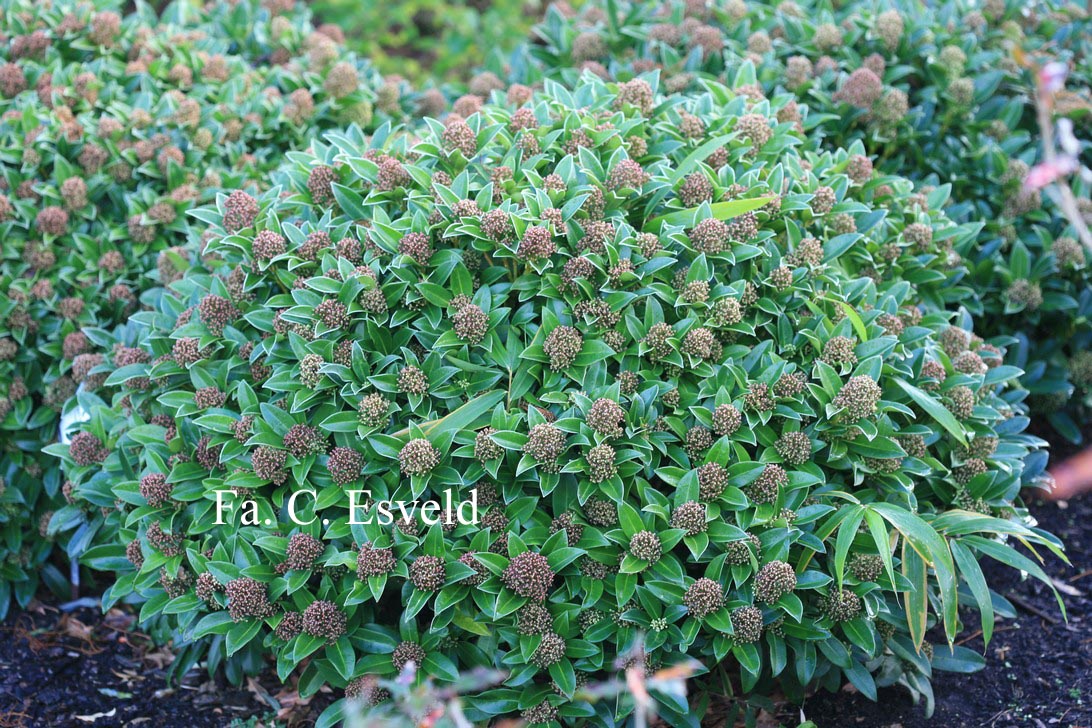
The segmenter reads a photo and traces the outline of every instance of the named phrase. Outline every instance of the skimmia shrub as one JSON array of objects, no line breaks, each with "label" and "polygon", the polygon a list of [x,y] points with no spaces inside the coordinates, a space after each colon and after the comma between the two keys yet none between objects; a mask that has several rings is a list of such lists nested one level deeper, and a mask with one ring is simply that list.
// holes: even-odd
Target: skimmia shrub
[{"label": "skimmia shrub", "polygon": [[[1079,440],[1078,425],[1092,410],[1092,382],[1085,352],[1092,344],[1092,252],[1074,244],[1076,236],[1048,195],[1023,186],[1038,154],[1039,132],[1029,101],[1036,84],[1021,55],[1043,53],[1039,66],[1050,59],[1071,66],[1070,90],[1059,93],[1054,114],[1080,125],[1092,111],[1090,48],[1092,17],[1083,5],[1062,0],[1035,4],[996,2],[975,9],[962,2],[845,4],[807,1],[775,4],[734,2],[707,4],[669,0],[661,3],[592,1],[581,5],[578,14],[562,4],[552,7],[525,53],[493,63],[495,72],[508,67],[511,80],[531,85],[543,76],[571,80],[585,70],[619,82],[659,69],[665,88],[682,92],[700,89],[705,78],[731,78],[748,61],[758,69],[749,92],[755,95],[788,93],[809,111],[807,125],[813,139],[841,148],[860,140],[880,171],[904,175],[922,183],[953,186],[949,214],[960,221],[983,221],[975,248],[967,253],[976,295],[960,302],[983,321],[984,334],[1014,337],[1010,360],[1025,369],[1024,385],[1034,393],[1033,407],[1065,436]],[[1081,183],[1083,214],[1092,221],[1088,181]]]},{"label": "skimmia shrub", "polygon": [[[652,75],[617,86],[588,76],[571,92],[553,83],[518,107],[488,104],[470,116],[428,121],[419,133],[335,134],[290,157],[276,188],[244,202],[253,213],[237,223],[235,192],[195,215],[208,224],[203,260],[134,320],[142,358],[104,364],[113,396],[78,395],[92,416],[71,446],[52,445],[76,489],[68,514],[94,535],[84,563],[117,574],[105,602],[136,604],[150,632],[179,646],[179,671],[204,658],[237,680],[270,661],[306,695],[331,684],[352,700],[381,698],[374,685],[413,665],[440,686],[475,668],[504,670],[505,682],[464,700],[471,720],[518,713],[533,723],[623,724],[632,706],[590,702],[580,686],[625,665],[668,666],[690,654],[718,681],[743,693],[852,682],[867,694],[899,681],[926,695],[933,669],[972,669],[982,659],[964,648],[928,647],[924,633],[937,622],[951,639],[961,628],[958,598],[981,607],[984,632],[992,631],[994,600],[977,564],[984,555],[1043,576],[1007,539],[1059,550],[1054,538],[1033,528],[1019,500],[1020,488],[1042,476],[1045,457],[1025,428],[1016,369],[1000,364],[1001,350],[972,334],[972,321],[936,312],[962,270],[952,245],[974,233],[947,220],[903,179],[860,173],[861,153],[804,153],[795,122],[777,120],[781,105],[718,86],[687,100],[660,97]],[[473,525],[412,503],[449,496],[478,507]],[[674,724],[694,724],[707,698],[691,710],[675,696],[665,712]],[[332,722],[346,706],[340,699],[323,717]]]},{"label": "skimmia shrub", "polygon": [[72,499],[54,458],[40,454],[41,447],[57,440],[60,415],[78,388],[93,392],[105,380],[104,356],[119,364],[144,361],[135,349],[112,351],[112,329],[139,309],[144,291],[180,278],[194,252],[190,207],[212,201],[217,190],[265,186],[265,174],[282,160],[283,151],[303,143],[322,129],[354,123],[370,125],[378,78],[367,64],[342,51],[331,35],[311,29],[305,13],[279,14],[249,1],[201,11],[184,4],[167,8],[159,18],[148,9],[122,17],[119,3],[6,3],[0,27],[0,234],[4,240],[0,271],[0,550],[0,617],[7,611],[10,595],[24,606],[35,590],[39,568],[53,587],[61,590],[69,579],[45,562],[56,534],[72,524],[50,519],[54,507]]},{"label": "skimmia shrub", "polygon": [[311,4],[316,15],[326,22],[335,24],[345,29],[347,46],[374,60],[383,74],[400,74],[414,79],[441,78],[465,73],[481,63],[489,50],[498,47],[510,50],[525,36],[530,26],[541,13],[540,2],[526,3],[516,0],[496,0],[486,3],[457,0],[402,0],[396,3],[357,3],[350,0],[318,0]]}]

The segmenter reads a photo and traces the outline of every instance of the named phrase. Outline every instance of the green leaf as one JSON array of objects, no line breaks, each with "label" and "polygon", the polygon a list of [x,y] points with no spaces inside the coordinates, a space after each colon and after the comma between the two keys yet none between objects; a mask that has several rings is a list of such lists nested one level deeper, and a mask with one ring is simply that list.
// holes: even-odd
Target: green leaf
[{"label": "green leaf", "polygon": [[358,192],[338,183],[331,183],[331,190],[340,208],[351,217],[357,220],[367,219],[369,216],[367,211],[363,204],[363,198]]},{"label": "green leaf", "polygon": [[293,417],[282,409],[269,403],[263,402],[260,407],[263,418],[277,434],[282,436],[287,433],[290,428],[297,424]]},{"label": "green leaf", "polygon": [[905,540],[924,561],[933,567],[937,582],[940,589],[945,631],[950,641],[954,639],[958,626],[958,596],[955,565],[947,541],[938,534],[936,530],[919,516],[899,506],[889,503],[876,503],[868,506],[882,516],[898,530]]},{"label": "green leaf", "polygon": [[823,263],[829,263],[836,259],[852,247],[859,240],[864,236],[858,233],[846,233],[835,237],[824,244],[823,249],[824,254],[823,259]]},{"label": "green leaf", "polygon": [[359,417],[357,413],[353,412],[339,412],[326,417],[319,425],[320,428],[328,432],[336,432],[355,433],[359,425]]},{"label": "green leaf", "polygon": [[868,341],[868,337],[867,328],[855,308],[848,303],[841,301],[833,301],[840,306],[847,317],[850,321],[857,335],[861,342]]},{"label": "green leaf", "polygon": [[264,622],[259,619],[254,619],[241,623],[235,624],[227,633],[226,645],[228,657],[242,648],[258,635]]},{"label": "green leaf", "polygon": [[835,574],[838,587],[842,587],[846,559],[865,514],[861,505],[846,504],[843,509],[851,512],[840,525],[835,548]]},{"label": "green leaf", "polygon": [[[473,428],[478,420],[488,414],[492,408],[503,400],[507,394],[503,391],[497,390],[482,394],[452,411],[442,418],[422,423],[419,428],[428,437],[438,437],[449,432],[456,432]],[[398,438],[403,438],[409,435],[409,428],[405,428],[392,435]]]},{"label": "green leaf", "polygon": [[925,562],[908,541],[904,541],[902,552],[902,562],[903,576],[912,584],[912,588],[904,593],[907,621],[912,641],[916,649],[920,649],[926,630],[928,614],[927,568]]},{"label": "green leaf", "polygon": [[[771,196],[734,200],[722,202],[711,205],[711,217],[720,220],[727,220],[763,207],[775,198]],[[696,218],[700,207],[695,207],[662,215],[647,222],[643,230],[647,232],[657,232],[664,224],[691,227],[697,222]]]},{"label": "green leaf", "polygon": [[963,539],[963,543],[1013,568],[1026,572],[1048,586],[1053,592],[1063,618],[1066,614],[1064,602],[1051,580],[1038,564],[1018,552],[1012,547],[993,540],[978,536],[968,536]]},{"label": "green leaf", "polygon": [[875,635],[868,619],[859,617],[843,623],[842,628],[852,643],[859,647],[870,656],[874,654],[876,649],[876,644]]},{"label": "green leaf", "polygon": [[194,628],[193,639],[198,639],[213,634],[226,634],[230,628],[234,623],[227,611],[217,611],[203,617]]},{"label": "green leaf", "polygon": [[995,621],[992,597],[980,566],[971,551],[958,541],[954,539],[950,544],[954,558],[968,586],[978,605],[981,616],[981,625],[984,642],[987,647],[992,637]]},{"label": "green leaf", "polygon": [[734,645],[731,652],[739,662],[741,667],[745,670],[756,676],[760,674],[762,665],[762,659],[757,647],[753,644]]},{"label": "green leaf", "polygon": [[347,636],[341,636],[335,644],[326,647],[326,656],[342,678],[349,680],[352,676],[355,666],[355,657],[353,649]]},{"label": "green leaf", "polygon": [[639,513],[628,503],[623,500],[618,507],[619,523],[628,539],[635,534],[646,529]]},{"label": "green leaf", "polygon": [[345,718],[344,709],[346,702],[344,698],[333,703],[324,710],[315,723],[315,728],[334,728],[343,724]]},{"label": "green leaf", "polygon": [[121,367],[113,371],[106,379],[104,383],[107,386],[116,386],[136,377],[146,377],[148,374],[148,364],[144,363],[137,363]]},{"label": "green leaf", "polygon": [[967,446],[967,441],[963,428],[951,412],[929,394],[901,379],[895,377],[893,381],[901,388],[928,414],[946,430],[962,445]]},{"label": "green leaf", "polygon": [[885,570],[892,585],[895,584],[895,580],[890,538],[883,517],[871,510],[865,510],[865,519],[878,553],[883,561]]},{"label": "green leaf", "polygon": [[549,674],[563,694],[568,695],[572,695],[576,688],[576,679],[575,672],[571,663],[568,659],[564,659],[549,666]]},{"label": "green leaf", "polygon": [[843,670],[849,680],[860,692],[873,701],[878,700],[877,686],[870,672],[861,664],[857,662],[853,662]]},{"label": "green leaf", "polygon": [[952,187],[951,183],[947,183],[937,186],[928,193],[927,200],[928,210],[939,210],[945,205],[949,198],[951,193]]},{"label": "green leaf", "polygon": [[932,667],[938,670],[960,673],[972,673],[981,670],[985,665],[985,658],[973,650],[960,646],[936,645],[931,661]]},{"label": "green leaf", "polygon": [[735,133],[712,138],[698,147],[679,163],[669,177],[669,181],[672,188],[676,185],[696,167],[698,163],[708,158],[710,154],[732,141]]}]

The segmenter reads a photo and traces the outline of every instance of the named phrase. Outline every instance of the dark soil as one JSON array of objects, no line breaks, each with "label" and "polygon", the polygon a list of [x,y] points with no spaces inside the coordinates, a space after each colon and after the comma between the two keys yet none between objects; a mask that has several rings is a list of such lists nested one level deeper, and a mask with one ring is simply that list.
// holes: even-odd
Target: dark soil
[{"label": "dark soil", "polygon": [[156,650],[142,634],[132,631],[134,618],[116,609],[104,616],[98,609],[81,608],[67,614],[54,607],[34,603],[30,609],[9,618],[0,628],[0,727],[77,726],[102,728],[116,726],[175,727],[199,728],[229,725],[233,719],[276,714],[275,699],[267,696],[279,689],[270,685],[268,692],[256,682],[247,689],[235,689],[202,673],[190,673],[181,685],[167,686],[164,669],[171,659],[168,650]]},{"label": "dark soil", "polygon": [[[803,706],[804,715],[822,728],[953,728],[1027,726],[1038,728],[1087,728],[1092,726],[1092,498],[1088,496],[1065,503],[1039,503],[1030,509],[1041,527],[1063,538],[1072,568],[1052,557],[1043,565],[1046,573],[1061,584],[1069,623],[1063,620],[1050,589],[1035,579],[1021,580],[1018,572],[988,559],[983,565],[989,585],[1017,607],[1017,619],[998,621],[993,638],[986,653],[987,668],[975,674],[934,673],[935,712],[931,720],[925,718],[922,706],[914,706],[905,688],[881,689],[878,703],[848,692],[818,694]],[[980,635],[962,644],[982,653],[984,646]],[[969,629],[977,624],[977,613],[969,612],[964,617]]]}]

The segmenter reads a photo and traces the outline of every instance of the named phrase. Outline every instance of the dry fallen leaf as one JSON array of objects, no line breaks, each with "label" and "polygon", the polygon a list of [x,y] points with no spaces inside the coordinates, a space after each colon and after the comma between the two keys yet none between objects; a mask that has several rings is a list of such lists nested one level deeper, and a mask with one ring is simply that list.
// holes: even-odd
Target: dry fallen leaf
[{"label": "dry fallen leaf", "polygon": [[93,637],[93,628],[84,623],[75,617],[70,615],[65,615],[62,619],[60,625],[65,634],[74,638],[86,641],[92,641]]},{"label": "dry fallen leaf", "polygon": [[131,670],[111,670],[112,673],[126,684],[135,682],[144,681],[144,676]]},{"label": "dry fallen leaf", "polygon": [[774,715],[764,710],[760,710],[755,723],[756,728],[778,728],[784,724]]},{"label": "dry fallen leaf", "polygon": [[313,696],[306,698],[302,698],[294,686],[286,686],[274,696],[277,703],[281,706],[277,713],[277,719],[293,724],[302,719]]},{"label": "dry fallen leaf", "polygon": [[247,681],[247,689],[258,698],[258,700],[268,705],[273,708],[277,708],[277,702],[270,694],[260,683],[255,677],[249,677]]},{"label": "dry fallen leaf", "polygon": [[174,659],[174,656],[168,648],[164,648],[143,654],[143,661],[158,669],[164,669],[169,666]]}]

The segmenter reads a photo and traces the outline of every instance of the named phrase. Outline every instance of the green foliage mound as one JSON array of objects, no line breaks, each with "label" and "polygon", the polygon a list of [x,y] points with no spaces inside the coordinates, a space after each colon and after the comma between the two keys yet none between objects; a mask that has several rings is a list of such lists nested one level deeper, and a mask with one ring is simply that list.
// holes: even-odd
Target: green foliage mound
[{"label": "green foliage mound", "polygon": [[[100,394],[77,395],[92,417],[69,446],[52,445],[75,488],[63,515],[94,536],[83,562],[117,575],[104,603],[131,602],[155,637],[176,640],[178,671],[203,660],[237,680],[271,662],[307,696],[330,684],[353,700],[381,698],[370,686],[413,663],[441,686],[475,668],[502,668],[506,681],[465,699],[471,721],[520,713],[533,723],[623,725],[633,705],[591,701],[580,686],[633,661],[653,669],[693,656],[719,685],[800,696],[807,685],[837,688],[848,679],[867,695],[898,681],[927,696],[932,670],[972,670],[982,659],[965,648],[926,645],[924,632],[937,622],[950,639],[963,629],[958,604],[977,605],[988,636],[996,604],[977,562],[988,555],[1046,579],[1006,538],[1058,551],[1056,540],[1029,524],[1018,492],[1044,472],[1040,441],[1025,434],[1017,369],[1000,364],[1003,351],[972,334],[972,320],[936,311],[960,286],[959,246],[971,244],[975,227],[953,225],[938,209],[945,192],[917,193],[905,179],[862,173],[860,151],[806,152],[796,120],[779,118],[790,104],[715,85],[688,99],[661,96],[653,75],[618,85],[587,77],[572,91],[553,83],[517,108],[496,103],[411,130],[336,133],[289,157],[276,186],[255,198],[236,191],[194,214],[207,224],[202,262],[148,301],[118,337],[141,360],[107,354]],[[422,509],[380,524],[380,502],[443,498],[476,499],[481,520],[469,526]],[[704,709],[665,695],[667,719],[692,726]],[[234,505],[225,524],[217,525],[217,498]],[[358,511],[349,511],[354,490],[370,490]],[[333,722],[347,707],[339,699],[322,719]]]},{"label": "green foliage mound", "polygon": [[[495,59],[489,69],[513,81],[533,85],[543,77],[573,81],[584,70],[618,82],[658,69],[665,88],[682,94],[700,90],[706,79],[734,78],[745,62],[756,66],[752,96],[790,94],[807,112],[809,138],[837,149],[861,140],[877,169],[928,184],[953,187],[948,214],[958,220],[983,224],[975,246],[965,252],[973,295],[960,302],[982,322],[982,333],[1010,340],[1010,363],[1025,369],[1024,385],[1034,393],[1035,411],[1069,439],[1080,440],[1079,427],[1092,413],[1092,252],[1082,247],[1048,194],[1023,188],[1029,170],[1040,157],[1040,134],[1034,112],[1035,73],[1019,63],[1021,52],[1037,66],[1053,60],[1071,67],[1070,90],[1059,93],[1053,116],[1087,128],[1092,109],[1090,44],[1092,19],[1083,4],[1060,0],[1040,3],[988,2],[978,9],[963,2],[833,3],[823,0],[769,4],[736,0],[714,4],[676,0],[658,3],[590,0],[575,13],[563,5],[553,6],[535,32],[535,42],[513,58]],[[1092,221],[1089,183],[1077,180],[1077,194],[1086,221]]]},{"label": "green foliage mound", "polygon": [[[305,13],[245,2],[196,10],[188,2],[168,7],[159,18],[147,7],[122,17],[119,3],[31,2],[6,3],[0,27],[0,234],[4,241],[0,272],[0,618],[6,613],[11,598],[24,607],[37,587],[39,571],[58,593],[67,593],[68,578],[47,561],[55,535],[74,524],[50,518],[55,505],[71,499],[70,487],[62,485],[57,460],[39,451],[57,439],[60,415],[77,390],[92,391],[104,381],[103,360],[141,362],[140,352],[109,351],[115,340],[110,332],[138,309],[145,291],[178,280],[190,263],[196,239],[188,209],[214,200],[218,189],[264,188],[266,174],[281,162],[284,151],[304,144],[320,130],[354,122],[370,126],[379,78],[368,65],[343,51],[331,36],[312,30]],[[89,533],[79,532],[72,553],[85,549]]]},{"label": "green foliage mound", "polygon": [[542,16],[544,0],[402,0],[392,3],[363,3],[352,0],[314,0],[310,5],[323,21],[345,29],[347,46],[374,61],[381,72],[388,76],[401,75],[416,81],[461,77],[482,63],[490,49],[500,48],[510,51],[522,41],[534,21]]}]

